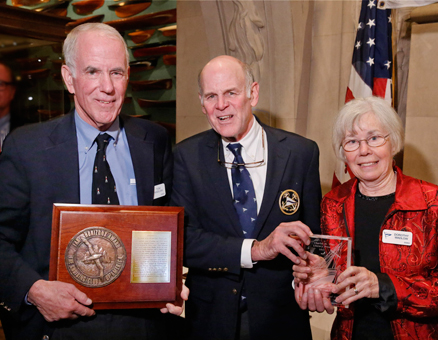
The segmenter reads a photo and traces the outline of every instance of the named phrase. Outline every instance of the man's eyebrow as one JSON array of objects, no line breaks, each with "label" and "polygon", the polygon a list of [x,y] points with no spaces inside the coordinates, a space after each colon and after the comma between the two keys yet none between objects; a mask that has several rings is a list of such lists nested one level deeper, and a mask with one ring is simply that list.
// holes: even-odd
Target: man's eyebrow
[{"label": "man's eyebrow", "polygon": [[[99,71],[101,70],[97,67],[92,66],[88,66],[85,68],[85,72],[95,71]],[[124,68],[120,67],[116,67],[116,68],[110,70],[110,72],[117,72],[126,73],[126,70]]]},{"label": "man's eyebrow", "polygon": [[[240,90],[236,87],[231,87],[233,88],[229,88],[219,92],[221,92],[222,93],[233,92],[237,92]],[[217,94],[217,92],[213,91],[209,92],[204,92],[204,96],[212,95],[213,94]]]},{"label": "man's eyebrow", "polygon": [[85,72],[96,71],[99,69],[93,66],[88,66],[85,68]]},{"label": "man's eyebrow", "polygon": [[127,70],[121,67],[116,67],[118,68],[111,69],[111,72],[115,72],[114,71],[123,73],[127,72],[125,71]]},{"label": "man's eyebrow", "polygon": [[239,88],[235,87],[231,87],[233,88],[226,89],[225,92],[231,92],[229,91],[238,92],[239,90]]}]

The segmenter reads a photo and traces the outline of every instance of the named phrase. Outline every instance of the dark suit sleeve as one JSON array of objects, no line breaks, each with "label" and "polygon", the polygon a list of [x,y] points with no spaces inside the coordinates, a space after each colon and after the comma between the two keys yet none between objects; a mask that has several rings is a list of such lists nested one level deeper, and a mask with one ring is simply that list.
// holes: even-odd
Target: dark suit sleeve
[{"label": "dark suit sleeve", "polygon": [[22,151],[15,145],[14,135],[10,135],[0,157],[0,260],[0,302],[4,303],[4,307],[7,311],[9,307],[12,312],[17,312],[20,307],[27,292],[34,282],[41,278],[39,274],[28,265],[22,258],[19,252],[26,238],[29,222],[30,187],[27,180],[26,169],[21,165],[24,163],[21,159]]},{"label": "dark suit sleeve", "polygon": [[320,213],[321,191],[319,169],[319,150],[317,144],[313,141],[313,152],[307,173],[304,179],[303,194],[303,202],[302,206],[304,210],[303,215],[304,216],[302,222],[309,226],[313,233],[317,234],[321,234],[320,225]]},{"label": "dark suit sleeve", "polygon": [[[183,206],[185,210],[185,244],[184,263],[186,267],[201,269],[207,271],[212,268],[217,268],[226,269],[227,273],[239,274],[241,270],[240,261],[243,237],[235,237],[220,234],[221,227],[213,215],[205,212],[203,208],[212,206],[211,202],[213,193],[209,191],[207,187],[203,186],[202,173],[206,169],[201,164],[197,164],[197,160],[189,156],[188,152],[184,154],[177,145],[174,154],[174,174],[173,189],[171,199],[171,205],[178,206]],[[221,214],[220,207],[217,207],[217,214]],[[224,221],[224,219],[218,218],[218,220]],[[198,160],[202,163],[203,160]]]}]

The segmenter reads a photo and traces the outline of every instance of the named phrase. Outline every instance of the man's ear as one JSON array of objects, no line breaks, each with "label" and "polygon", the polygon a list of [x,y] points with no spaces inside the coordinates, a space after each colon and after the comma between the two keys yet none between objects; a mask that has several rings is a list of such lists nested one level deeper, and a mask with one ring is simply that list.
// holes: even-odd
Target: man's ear
[{"label": "man's ear", "polygon": [[254,82],[251,86],[251,98],[250,96],[251,102],[251,106],[254,107],[257,105],[259,98],[259,84],[256,82]]},{"label": "man's ear", "polygon": [[67,65],[62,65],[61,72],[64,82],[68,90],[71,94],[75,94],[74,86],[73,81],[73,76],[71,71]]},{"label": "man's ear", "polygon": [[203,104],[202,103],[202,96],[199,92],[198,94],[198,97],[201,103],[202,112],[205,114],[207,113]]}]

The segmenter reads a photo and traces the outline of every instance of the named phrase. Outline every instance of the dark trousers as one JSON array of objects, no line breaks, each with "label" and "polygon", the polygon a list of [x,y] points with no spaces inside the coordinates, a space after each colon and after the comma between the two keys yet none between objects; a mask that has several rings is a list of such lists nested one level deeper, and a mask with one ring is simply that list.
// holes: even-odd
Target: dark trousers
[{"label": "dark trousers", "polygon": [[56,327],[50,340],[75,340],[79,339],[102,340],[135,340],[139,339],[146,340],[157,340],[178,339],[182,339],[183,321],[185,319],[172,315],[166,314],[162,314],[157,310],[145,310],[115,311],[107,312],[98,310],[96,316],[79,322],[71,323],[57,324],[62,327]]},{"label": "dark trousers", "polygon": [[236,340],[250,340],[249,325],[249,320],[248,311],[246,308],[246,310],[240,313],[238,332],[236,336]]}]

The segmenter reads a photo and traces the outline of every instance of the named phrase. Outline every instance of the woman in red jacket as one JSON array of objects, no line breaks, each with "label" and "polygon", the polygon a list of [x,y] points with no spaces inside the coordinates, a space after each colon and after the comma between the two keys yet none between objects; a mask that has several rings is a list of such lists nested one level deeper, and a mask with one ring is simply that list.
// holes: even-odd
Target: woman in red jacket
[{"label": "woman in red jacket", "polygon": [[[339,295],[335,300],[340,305],[332,330],[332,339],[438,339],[438,251],[437,246],[438,186],[405,175],[393,163],[393,156],[401,150],[403,145],[403,128],[399,117],[385,100],[374,97],[355,99],[344,106],[335,121],[332,142],[336,155],[346,163],[356,177],[329,192],[323,199],[321,209],[321,227],[323,234],[353,237],[353,265],[346,269],[346,257],[342,259],[343,271],[331,292]],[[304,285],[304,294],[295,293],[297,300],[302,309],[333,312],[333,308],[324,290],[309,286],[316,270],[308,260],[307,264],[303,262],[301,266],[294,266],[295,285]],[[342,305],[351,305],[347,309]]]}]

